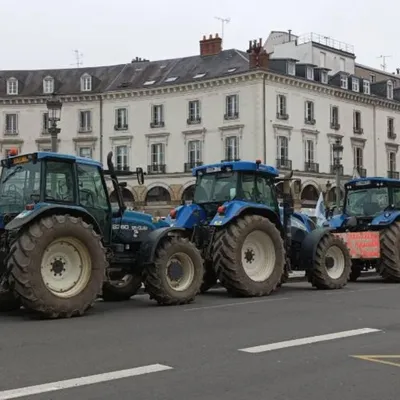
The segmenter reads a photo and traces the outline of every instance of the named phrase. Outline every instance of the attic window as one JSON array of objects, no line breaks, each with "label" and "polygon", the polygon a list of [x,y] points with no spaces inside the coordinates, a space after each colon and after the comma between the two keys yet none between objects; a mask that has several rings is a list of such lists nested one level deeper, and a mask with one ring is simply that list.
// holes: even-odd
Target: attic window
[{"label": "attic window", "polygon": [[10,78],[7,82],[7,94],[10,95],[18,95],[18,80],[15,78]]},{"label": "attic window", "polygon": [[84,74],[81,78],[81,91],[91,91],[92,89],[92,78],[90,75],[86,74]]},{"label": "attic window", "polygon": [[306,70],[306,75],[307,79],[312,80],[314,80],[314,69],[311,67],[307,67]]},{"label": "attic window", "polygon": [[352,91],[359,92],[359,79],[355,78],[352,78]]},{"label": "attic window", "polygon": [[296,63],[292,61],[288,61],[287,64],[287,71],[288,75],[290,75],[294,76],[296,71],[295,64]]},{"label": "attic window", "polygon": [[387,98],[391,100],[393,99],[393,85],[392,81],[388,81],[387,84]]},{"label": "attic window", "polygon": [[328,84],[328,75],[327,71],[321,71],[321,73],[320,77],[321,83],[326,84]]},{"label": "attic window", "polygon": [[228,68],[228,73],[231,73],[237,70],[237,68],[230,68],[229,70]]},{"label": "attic window", "polygon": [[177,80],[179,78],[177,77],[170,77],[166,79],[165,82],[173,82]]},{"label": "attic window", "polygon": [[346,75],[341,75],[340,78],[340,87],[343,89],[348,89],[348,79]]},{"label": "attic window", "polygon": [[200,73],[198,74],[197,74],[192,78],[196,79],[204,77],[206,74],[207,73]]},{"label": "attic window", "polygon": [[144,69],[142,68],[136,68],[135,71],[141,71]]},{"label": "attic window", "polygon": [[166,65],[162,65],[161,64],[160,69],[162,69],[166,68]]},{"label": "attic window", "polygon": [[152,85],[157,81],[153,80],[151,80],[144,82],[143,86],[144,85]]},{"label": "attic window", "polygon": [[46,94],[52,94],[54,91],[54,80],[52,77],[48,76],[43,79],[43,93]]}]

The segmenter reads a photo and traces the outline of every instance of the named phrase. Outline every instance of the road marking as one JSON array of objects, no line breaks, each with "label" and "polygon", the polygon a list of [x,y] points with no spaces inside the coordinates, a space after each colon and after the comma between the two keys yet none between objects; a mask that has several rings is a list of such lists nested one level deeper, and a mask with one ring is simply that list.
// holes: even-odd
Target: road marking
[{"label": "road marking", "polygon": [[381,332],[381,330],[369,328],[364,328],[360,329],[346,331],[316,336],[308,337],[286,341],[257,346],[241,349],[239,351],[250,353],[258,353],[271,351],[281,349],[298,346],[311,344],[319,342],[334,340],[344,338],[361,335],[372,333]]},{"label": "road marking", "polygon": [[286,300],[290,300],[292,298],[279,297],[281,298],[258,300],[241,302],[229,303],[217,305],[200,307],[191,308],[187,308],[183,310],[185,311],[194,311],[210,309],[227,307],[244,305],[249,304],[264,303],[269,302],[273,302]]},{"label": "road marking", "polygon": [[67,380],[60,381],[44,384],[31,386],[15,389],[0,391],[0,400],[5,400],[18,398],[26,396],[31,396],[44,393],[89,385],[115,380],[142,375],[174,369],[171,367],[160,364],[153,364],[151,365],[116,371]]},{"label": "road marking", "polygon": [[[353,355],[351,357],[363,360],[392,366],[400,368],[400,355]],[[386,361],[390,359],[397,359],[397,362],[391,361]]]}]

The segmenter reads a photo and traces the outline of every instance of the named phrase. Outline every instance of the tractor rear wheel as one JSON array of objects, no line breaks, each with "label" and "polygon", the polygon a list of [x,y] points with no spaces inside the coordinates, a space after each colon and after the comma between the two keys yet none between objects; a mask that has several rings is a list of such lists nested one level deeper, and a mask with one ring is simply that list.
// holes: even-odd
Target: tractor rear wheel
[{"label": "tractor rear wheel", "polygon": [[400,222],[398,220],[384,230],[381,236],[381,264],[377,269],[382,277],[387,280],[392,282],[399,283],[400,281]]},{"label": "tractor rear wheel", "polygon": [[12,311],[19,310],[21,306],[21,303],[19,299],[15,296],[11,290],[6,290],[0,289],[0,312],[8,312]]},{"label": "tractor rear wheel", "polygon": [[105,276],[105,269],[107,264],[105,251],[99,235],[94,231],[92,226],[88,224],[81,219],[67,215],[54,215],[40,219],[21,231],[12,246],[16,249],[9,261],[12,265],[10,281],[12,288],[20,298],[22,305],[46,318],[66,318],[83,315],[94,303],[101,290]]},{"label": "tractor rear wheel", "polygon": [[284,245],[280,233],[274,224],[266,218],[255,215],[253,216],[245,216],[230,224],[224,229],[222,234],[217,241],[214,248],[214,262],[217,272],[218,278],[223,286],[232,294],[245,297],[267,296],[277,289],[284,271],[285,257]]},{"label": "tractor rear wheel", "polygon": [[136,295],[142,285],[142,276],[129,274],[124,276],[122,280],[116,281],[108,281],[104,283],[101,296],[104,301],[108,302],[125,301],[129,300],[132,296]]},{"label": "tractor rear wheel", "polygon": [[144,283],[146,292],[149,293],[151,299],[155,299],[160,305],[178,305],[187,304],[193,301],[199,292],[203,281],[204,271],[203,261],[200,253],[196,246],[187,239],[180,237],[173,237],[162,241],[156,251],[154,263],[149,265],[144,272]]},{"label": "tractor rear wheel", "polygon": [[344,241],[340,238],[332,234],[328,233],[321,238],[322,239],[318,242],[314,260],[314,264],[308,272],[308,277],[313,286],[319,289],[340,289],[347,285],[351,271],[351,257],[348,249]]}]

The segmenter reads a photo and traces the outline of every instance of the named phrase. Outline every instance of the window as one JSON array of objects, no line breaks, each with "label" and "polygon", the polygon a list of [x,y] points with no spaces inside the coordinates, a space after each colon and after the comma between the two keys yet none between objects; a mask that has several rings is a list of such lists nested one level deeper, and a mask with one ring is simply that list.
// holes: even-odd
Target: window
[{"label": "window", "polygon": [[86,74],[81,77],[81,91],[91,91],[92,89],[92,78],[90,75]]},{"label": "window", "polygon": [[307,79],[312,80],[314,80],[314,69],[311,67],[307,67],[306,70],[306,75]]},{"label": "window", "polygon": [[279,118],[283,118],[287,116],[287,105],[286,96],[284,95],[279,94],[278,96],[277,94],[277,117]]},{"label": "window", "polygon": [[124,130],[128,128],[128,122],[127,109],[125,108],[119,108],[115,110],[115,129],[118,130]]},{"label": "window", "polygon": [[229,68],[227,72],[230,73],[232,73],[236,71],[238,69],[236,68]]},{"label": "window", "polygon": [[326,53],[324,52],[320,52],[320,67],[325,68],[326,66]]},{"label": "window", "polygon": [[352,78],[352,90],[356,92],[359,92],[359,80],[356,78]]},{"label": "window", "polygon": [[191,165],[195,166],[202,161],[202,142],[199,140],[192,140],[188,142],[188,163]]},{"label": "window", "polygon": [[364,168],[363,167],[363,148],[359,147],[354,147],[354,167],[358,169]]},{"label": "window", "polygon": [[331,106],[331,114],[330,118],[331,122],[331,127],[338,127],[339,123],[339,110],[337,106]]},{"label": "window", "polygon": [[393,172],[397,171],[396,170],[396,154],[394,151],[390,151],[388,154],[388,171]]},{"label": "window", "polygon": [[287,73],[290,75],[294,76],[296,71],[295,64],[296,63],[292,61],[288,61],[287,66]]},{"label": "window", "polygon": [[312,140],[306,140],[305,143],[305,162],[308,163],[314,163],[314,141]]},{"label": "window", "polygon": [[239,138],[236,136],[225,137],[225,160],[233,161],[239,159]]},{"label": "window", "polygon": [[315,123],[314,114],[314,103],[311,101],[306,101],[305,104],[305,122],[308,123],[313,124]]},{"label": "window", "polygon": [[188,106],[188,123],[191,124],[196,123],[201,121],[200,112],[200,102],[199,100],[195,100],[193,101],[189,101]]},{"label": "window", "polygon": [[393,87],[393,83],[390,81],[388,81],[387,84],[387,98],[391,100],[393,99],[393,91],[394,91]]},{"label": "window", "polygon": [[179,77],[169,77],[164,81],[167,83],[176,81],[178,78]]},{"label": "window", "polygon": [[102,209],[109,210],[109,204],[107,198],[107,191],[103,183],[102,177],[98,167],[89,165],[77,164],[77,169],[79,193],[79,201],[81,205],[85,207]]},{"label": "window", "polygon": [[42,132],[43,134],[47,134],[49,133],[48,129],[50,128],[49,113],[48,114],[47,112],[42,114]]},{"label": "window", "polygon": [[87,110],[85,111],[80,111],[80,120],[79,131],[82,132],[89,132],[92,130],[91,123],[91,111]]},{"label": "window", "polygon": [[198,79],[203,77],[207,74],[205,73],[199,73],[194,76],[193,77],[194,79]]},{"label": "window", "polygon": [[123,170],[129,170],[128,155],[128,147],[124,145],[120,145],[122,146],[116,146],[116,169],[120,171]]},{"label": "window", "polygon": [[284,136],[279,136],[277,139],[277,159],[281,162],[279,163],[283,164],[289,159],[288,150],[288,138]]},{"label": "window", "polygon": [[255,202],[264,204],[273,208],[277,210],[278,205],[271,180],[267,177],[257,176],[255,173],[245,172],[240,174],[241,180],[241,185],[238,185],[238,190],[232,191],[232,194],[235,194],[236,199]]},{"label": "window", "polygon": [[348,79],[346,75],[341,75],[340,78],[340,87],[343,89],[348,89]]},{"label": "window", "polygon": [[74,202],[74,188],[73,167],[73,163],[50,161],[46,161],[46,187],[45,200],[49,201],[53,201]]},{"label": "window", "polygon": [[6,114],[6,116],[5,123],[6,121],[5,132],[7,134],[18,134],[18,115],[16,114]]},{"label": "window", "polygon": [[238,95],[228,95],[230,96],[226,96],[226,104],[225,119],[231,119],[238,118],[239,112],[238,99]]},{"label": "window", "polygon": [[164,114],[163,105],[154,105],[152,108],[152,118],[151,127],[163,127],[164,125]]},{"label": "window", "polygon": [[339,70],[344,72],[346,71],[345,66],[346,62],[345,64],[345,58],[343,58],[341,57],[339,61],[340,65],[339,66]]},{"label": "window", "polygon": [[154,80],[148,80],[150,81],[146,81],[142,84],[146,86],[153,85],[156,81]]},{"label": "window", "polygon": [[10,95],[18,95],[18,80],[14,78],[10,78],[7,82],[7,94]]},{"label": "window", "polygon": [[154,173],[165,173],[165,145],[166,144],[162,143],[151,144],[151,172]]},{"label": "window", "polygon": [[81,157],[88,158],[92,158],[92,148],[90,147],[80,147],[79,150],[79,156]]},{"label": "window", "polygon": [[328,84],[328,73],[325,71],[321,71],[321,73],[320,77],[321,83],[326,84]]},{"label": "window", "polygon": [[364,94],[365,94],[369,95],[370,93],[370,82],[368,80],[364,80],[363,83],[363,90]]},{"label": "window", "polygon": [[394,138],[395,135],[394,130],[394,118],[390,117],[388,117],[387,122],[387,134],[388,138]]},{"label": "window", "polygon": [[54,79],[51,77],[46,77],[43,81],[43,93],[46,94],[52,94],[54,91]]},{"label": "window", "polygon": [[361,115],[361,112],[357,111],[354,111],[353,116],[353,129],[354,133],[362,133]]}]

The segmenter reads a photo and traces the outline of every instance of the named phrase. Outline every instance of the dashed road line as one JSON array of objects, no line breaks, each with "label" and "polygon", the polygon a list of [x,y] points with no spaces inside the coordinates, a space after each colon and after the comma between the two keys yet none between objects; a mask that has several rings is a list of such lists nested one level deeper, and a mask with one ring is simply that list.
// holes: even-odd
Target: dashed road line
[{"label": "dashed road line", "polygon": [[153,364],[151,365],[143,366],[134,368],[116,371],[94,375],[71,379],[60,381],[37,385],[2,391],[0,391],[0,400],[5,400],[14,399],[26,396],[31,396],[49,392],[57,391],[105,382],[142,375],[164,371],[173,369],[172,367],[160,364]]}]

